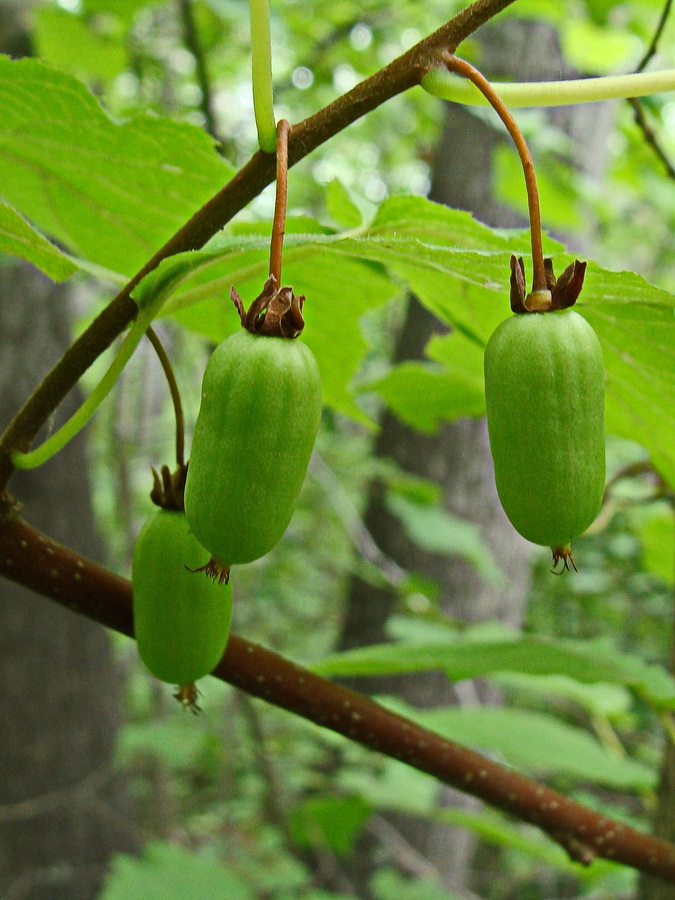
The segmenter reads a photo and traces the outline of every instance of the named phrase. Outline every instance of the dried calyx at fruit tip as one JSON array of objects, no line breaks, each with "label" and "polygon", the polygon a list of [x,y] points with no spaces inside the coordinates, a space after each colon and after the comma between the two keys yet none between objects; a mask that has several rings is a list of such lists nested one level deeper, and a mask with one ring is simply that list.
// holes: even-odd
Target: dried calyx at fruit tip
[{"label": "dried calyx at fruit tip", "polygon": [[187,464],[183,464],[172,473],[167,465],[163,465],[158,473],[156,469],[152,467],[153,481],[153,487],[149,496],[154,504],[163,509],[184,512],[184,491],[187,474]]},{"label": "dried calyx at fruit tip", "polygon": [[510,303],[512,311],[517,314],[522,314],[566,309],[574,306],[583,286],[586,263],[576,260],[567,267],[559,278],[555,278],[551,259],[544,260],[546,276],[546,290],[534,290],[528,294],[526,289],[523,259],[511,255]]},{"label": "dried calyx at fruit tip", "polygon": [[290,339],[297,338],[305,327],[302,310],[305,300],[304,295],[296,296],[290,286],[278,287],[276,276],[270,275],[264,285],[262,292],[253,302],[246,312],[242,299],[233,285],[230,296],[239,314],[242,326],[252,334],[282,337]]}]

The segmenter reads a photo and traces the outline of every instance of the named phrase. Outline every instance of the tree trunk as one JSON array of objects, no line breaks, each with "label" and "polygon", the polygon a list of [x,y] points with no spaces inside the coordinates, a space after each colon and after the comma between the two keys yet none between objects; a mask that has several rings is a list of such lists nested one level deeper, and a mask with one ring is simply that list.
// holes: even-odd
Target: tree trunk
[{"label": "tree trunk", "polygon": [[[118,723],[119,674],[105,629],[10,582],[0,583],[0,682],[3,688],[0,709],[0,893],[5,900],[91,900],[97,895],[109,858],[114,851],[135,849],[135,838],[118,805],[123,786],[111,766]],[[38,378],[58,358],[70,341],[67,288],[54,286],[28,265],[6,262],[0,273],[0,423],[3,427],[35,386]],[[32,524],[95,559],[104,559],[91,508],[83,439],[75,439],[51,462],[32,472],[16,474],[10,486],[13,493],[24,505],[23,514]],[[73,396],[68,412],[80,402]]]},{"label": "tree trunk", "polygon": [[[496,620],[518,626],[529,583],[529,545],[516,534],[503,513],[496,494],[485,420],[467,419],[448,424],[433,436],[417,433],[386,412],[376,446],[376,455],[394,459],[405,471],[436,481],[442,488],[445,508],[477,524],[508,579],[505,588],[488,585],[466,561],[433,555],[413,544],[403,533],[397,521],[384,505],[380,486],[372,485],[364,520],[380,549],[405,569],[418,572],[436,581],[441,587],[440,608],[449,615],[468,621]],[[464,108],[449,104],[434,170],[431,198],[452,207],[470,210],[479,219],[493,226],[511,227],[525,224],[494,200],[491,172],[493,151],[503,138],[491,127]],[[555,33],[540,24],[509,21],[497,27],[486,27],[480,35],[489,76],[535,80],[561,76],[561,56]],[[397,816],[389,818],[401,835],[439,874],[448,888],[462,890],[471,880],[470,866],[476,843],[470,833]],[[353,679],[354,687],[365,692],[394,693],[419,706],[499,702],[498,695],[480,682],[451,685],[442,673],[427,673],[403,678]],[[340,645],[341,650],[387,640],[385,627],[397,601],[393,590],[376,588],[356,576],[352,579]],[[396,360],[422,359],[428,339],[444,327],[412,297],[395,352]],[[612,112],[594,110],[594,131],[589,129],[586,109],[554,111],[555,125],[587,140],[591,133],[596,144],[594,152],[585,154],[581,164],[602,165],[602,153],[597,151]],[[440,805],[475,806],[474,800],[444,787],[439,794]],[[360,880],[366,883],[369,869],[366,861]],[[508,303],[506,271],[503,303]]]}]

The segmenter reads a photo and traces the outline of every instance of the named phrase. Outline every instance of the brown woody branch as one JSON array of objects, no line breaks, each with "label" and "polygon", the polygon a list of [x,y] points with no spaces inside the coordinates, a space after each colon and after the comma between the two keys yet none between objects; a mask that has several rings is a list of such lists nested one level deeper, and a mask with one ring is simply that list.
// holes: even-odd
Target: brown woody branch
[{"label": "brown woody branch", "polygon": [[[221,191],[208,201],[143,267],[120,291],[106,308],[69,349],[15,416],[0,440],[0,496],[13,470],[9,454],[14,450],[26,451],[41,427],[85,371],[135,317],[137,308],[130,295],[138,283],[164,259],[181,252],[198,249],[253,200],[275,177],[275,156],[258,150]],[[288,146],[288,165],[292,166],[354,122],[393,97],[418,84],[430,68],[443,67],[442,53],[454,51],[464,39],[515,0],[477,0],[473,4],[391,63],[315,114],[293,127]]]},{"label": "brown woody branch", "polygon": [[[238,635],[231,635],[225,655],[212,674],[222,680],[272,704],[409,765],[526,822],[536,825],[564,848],[574,860],[587,865],[599,857],[625,864],[675,884],[675,846],[597,813],[538,782],[440,736],[383,707],[368,698],[317,675]],[[0,574],[116,631],[133,637],[132,596],[129,582],[35,530],[17,516],[8,516],[0,526]]]}]

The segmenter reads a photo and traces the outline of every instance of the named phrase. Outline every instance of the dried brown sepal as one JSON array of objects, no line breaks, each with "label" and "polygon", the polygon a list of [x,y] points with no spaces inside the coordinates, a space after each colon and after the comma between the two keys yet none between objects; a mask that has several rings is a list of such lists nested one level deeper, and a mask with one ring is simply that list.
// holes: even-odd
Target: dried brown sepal
[{"label": "dried brown sepal", "polygon": [[184,511],[184,491],[187,472],[187,463],[172,472],[166,464],[162,466],[159,473],[152,467],[153,481],[153,487],[150,494],[151,500],[159,507],[167,510]]},{"label": "dried brown sepal", "polygon": [[559,278],[555,277],[551,258],[544,260],[546,279],[546,290],[534,290],[526,295],[524,268],[523,259],[511,255],[510,302],[512,311],[517,314],[522,314],[567,309],[575,304],[583,286],[586,263],[576,260],[567,267]]},{"label": "dried brown sepal", "polygon": [[187,684],[178,686],[173,696],[181,705],[185,709],[189,709],[193,714],[197,715],[201,712],[201,708],[197,703],[200,692],[193,681]]},{"label": "dried brown sepal", "polygon": [[[561,574],[565,571],[572,569],[576,572],[578,572],[573,558],[571,546],[569,544],[562,547],[555,547],[551,548],[552,552],[552,567],[551,572],[554,574]],[[556,568],[559,563],[563,564],[560,569]]]},{"label": "dried brown sepal", "polygon": [[282,337],[289,339],[297,338],[304,328],[304,319],[301,312],[305,301],[304,295],[295,295],[291,286],[277,287],[276,276],[270,275],[265,284],[261,293],[253,302],[247,312],[242,300],[235,287],[231,288],[230,296],[239,314],[242,327],[253,334]]},{"label": "dried brown sepal", "polygon": [[559,278],[555,281],[551,290],[552,294],[553,309],[565,309],[573,306],[578,298],[582,289],[587,263],[576,260],[567,267]]},{"label": "dried brown sepal", "polygon": [[522,257],[518,258],[513,254],[510,259],[511,274],[510,279],[510,301],[511,309],[514,313],[519,314],[526,313],[527,311],[523,304],[525,299],[526,291],[524,264]]},{"label": "dried brown sepal", "polygon": [[203,572],[219,584],[228,584],[229,582],[231,567],[223,565],[214,558],[212,556],[207,563],[202,566],[195,568],[186,567],[190,572],[195,573]]}]

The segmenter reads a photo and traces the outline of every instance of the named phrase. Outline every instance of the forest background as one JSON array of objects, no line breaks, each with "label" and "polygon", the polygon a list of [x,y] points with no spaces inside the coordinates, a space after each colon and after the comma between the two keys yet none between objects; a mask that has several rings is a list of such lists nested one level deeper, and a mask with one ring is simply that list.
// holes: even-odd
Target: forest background
[{"label": "forest background", "polygon": [[[452,108],[415,87],[359,120],[290,170],[286,279],[308,297],[306,339],[320,361],[327,404],[320,436],[295,517],[282,543],[262,561],[236,572],[234,631],[330,677],[342,678],[454,740],[480,749],[611,817],[674,839],[673,824],[656,812],[671,807],[669,740],[675,685],[670,673],[675,539],[672,502],[675,390],[673,327],[675,188],[675,103],[669,95],[583,107],[581,117],[536,109],[515,112],[536,157],[545,228],[597,265],[581,310],[598,330],[609,360],[608,497],[598,522],[574,549],[579,573],[553,578],[548,555],[520,541],[497,511],[483,424],[482,346],[496,323],[507,316],[508,253],[528,251],[522,178],[515,154],[491,110]],[[667,898],[672,887],[605,860],[583,867],[537,829],[446,791],[425,775],[262,703],[214,679],[204,679],[201,716],[185,715],[138,661],[134,643],[2,583],[3,772],[0,778],[0,893],[8,898],[213,898],[457,900],[528,898]],[[0,187],[8,239],[1,247],[38,265],[57,285],[8,255],[1,262],[2,417],[6,423],[59,354],[122,285],[255,151],[247,3],[226,0],[163,2],[2,3],[2,50],[26,62],[1,61]],[[149,512],[150,467],[173,461],[174,429],[170,401],[151,349],[141,344],[112,395],[80,441],[43,468],[11,481],[27,520],[127,575],[135,536]],[[493,78],[528,79],[608,74],[674,65],[670,3],[519,0],[459,49]],[[336,2],[325,7],[297,0],[272,5],[276,112],[294,123],[314,113],[437,28],[463,4]],[[211,245],[219,261],[184,284],[157,327],[176,367],[191,429],[208,352],[238,324],[228,298],[232,278],[249,300],[259,287],[273,202],[269,187]],[[388,255],[321,252],[321,241],[355,239],[369,233],[422,235],[485,256],[477,277],[474,256],[431,256],[428,268],[417,266],[415,244]],[[16,224],[10,206],[76,258],[76,262]],[[99,360],[84,376],[84,392],[91,391],[105,368]],[[498,228],[427,204],[428,195]],[[110,142],[102,164],[90,141]]]}]

